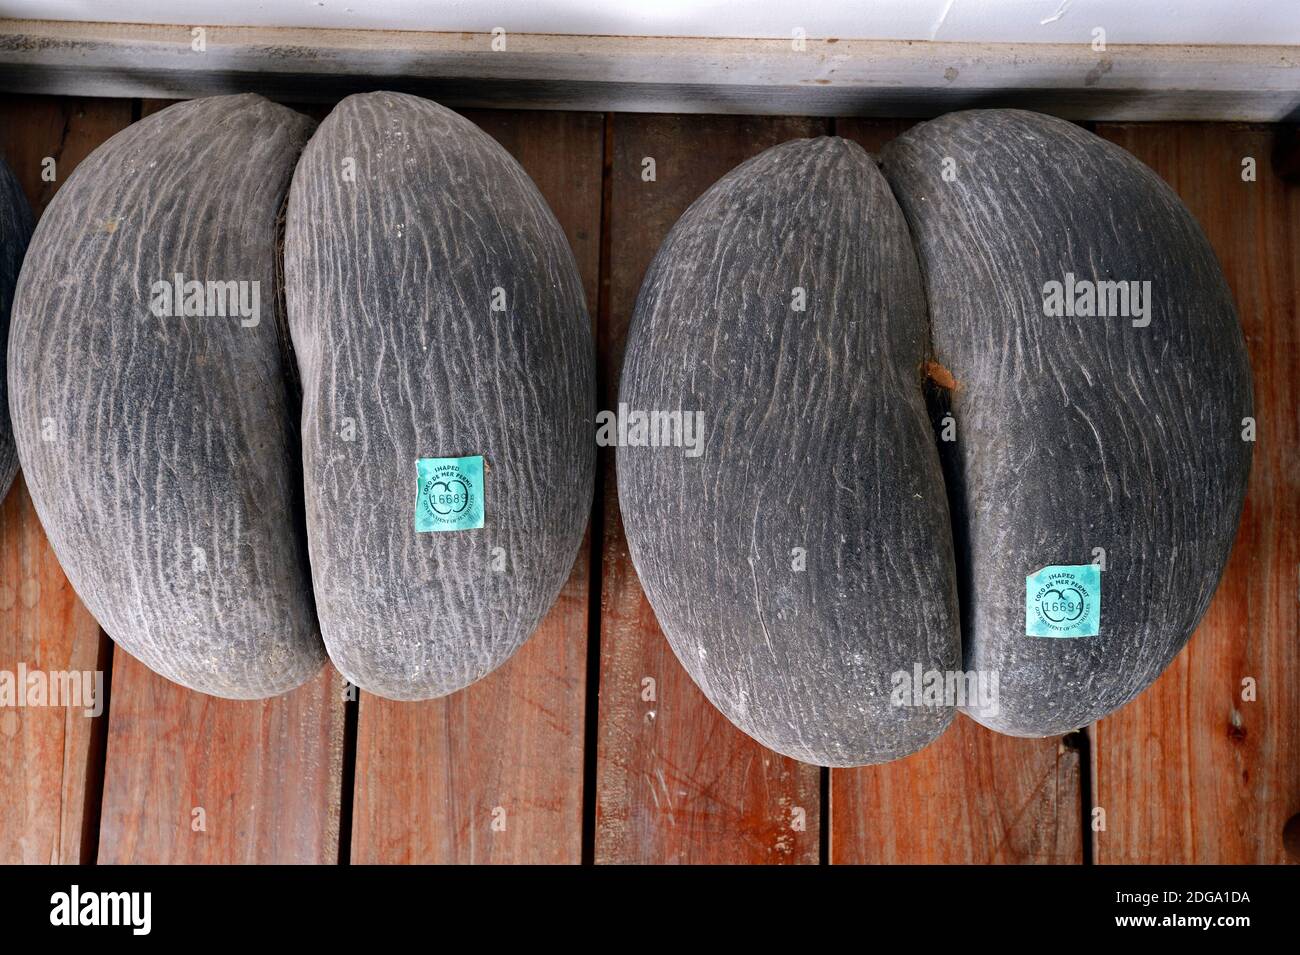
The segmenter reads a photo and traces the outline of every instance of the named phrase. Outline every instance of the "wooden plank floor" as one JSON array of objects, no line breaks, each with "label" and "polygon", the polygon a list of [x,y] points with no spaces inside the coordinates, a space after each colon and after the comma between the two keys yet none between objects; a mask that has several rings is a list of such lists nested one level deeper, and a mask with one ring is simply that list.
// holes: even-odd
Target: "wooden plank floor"
[{"label": "wooden plank floor", "polygon": [[[621,529],[611,451],[603,449],[588,541],[556,606],[526,648],[498,672],[463,693],[425,704],[396,704],[350,689],[332,668],[285,698],[253,703],[220,701],[178,689],[112,646],[72,592],[45,540],[20,477],[0,510],[0,668],[101,669],[111,685],[107,709],[98,719],[59,709],[0,709],[0,862],[581,862],[843,863],[866,862],[1296,862],[1283,848],[1282,829],[1300,810],[1300,426],[1300,188],[1272,171],[1275,128],[1216,124],[1129,124],[1098,127],[1169,180],[1201,221],[1224,266],[1238,303],[1254,370],[1259,439],[1243,525],[1224,582],[1192,643],[1154,687],[1126,709],[1068,738],[1032,741],[997,736],[961,717],[940,741],[911,758],[882,767],[827,772],[774,755],[744,736],[709,706],[667,647],[637,580]],[[911,124],[903,121],[479,111],[470,115],[519,159],[552,206],[576,253],[596,333],[601,407],[613,407],[627,326],[642,276],[664,235],[691,201],[740,160],[784,139],[836,132],[875,150]],[[162,103],[0,96],[0,148],[39,213],[79,160],[110,135]],[[1244,157],[1257,158],[1258,180],[1241,180]]]}]

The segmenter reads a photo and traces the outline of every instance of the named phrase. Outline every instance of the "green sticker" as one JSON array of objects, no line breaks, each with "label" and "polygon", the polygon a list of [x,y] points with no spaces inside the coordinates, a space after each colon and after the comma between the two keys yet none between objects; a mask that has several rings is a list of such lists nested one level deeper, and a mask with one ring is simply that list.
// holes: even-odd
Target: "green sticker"
[{"label": "green sticker", "polygon": [[1064,638],[1097,636],[1099,632],[1101,596],[1100,568],[1094,564],[1073,566],[1047,566],[1026,578],[1026,636]]},{"label": "green sticker", "polygon": [[417,460],[417,495],[415,519],[415,531],[420,532],[468,530],[482,528],[484,524],[483,474],[484,468],[482,455],[457,458],[430,458]]}]

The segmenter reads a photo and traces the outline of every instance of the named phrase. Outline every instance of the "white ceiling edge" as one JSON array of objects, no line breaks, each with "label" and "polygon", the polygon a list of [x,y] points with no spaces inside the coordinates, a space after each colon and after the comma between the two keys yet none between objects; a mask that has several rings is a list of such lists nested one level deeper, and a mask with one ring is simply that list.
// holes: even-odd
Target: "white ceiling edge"
[{"label": "white ceiling edge", "polygon": [[107,0],[0,0],[0,18],[225,26],[268,26],[490,33],[497,26],[509,32],[580,35],[728,37],[790,39],[800,30],[809,38],[825,38],[1006,43],[1093,43],[1095,28],[1103,28],[1106,44],[1300,45],[1300,4],[1295,0],[803,0],[431,0]]}]

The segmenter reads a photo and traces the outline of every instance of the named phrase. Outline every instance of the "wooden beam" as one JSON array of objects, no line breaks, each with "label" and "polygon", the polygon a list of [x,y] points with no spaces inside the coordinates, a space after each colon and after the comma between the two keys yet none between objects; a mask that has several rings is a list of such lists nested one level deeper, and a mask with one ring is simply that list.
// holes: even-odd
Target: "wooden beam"
[{"label": "wooden beam", "polygon": [[328,100],[360,90],[388,88],[426,95],[453,106],[654,112],[923,117],[961,108],[990,105],[1027,107],[1078,120],[1180,119],[1278,121],[1300,112],[1300,47],[1119,45],[1100,52],[1081,44],[996,44],[810,39],[798,50],[787,40],[572,36],[510,34],[499,51],[488,34],[233,27],[203,27],[201,51],[192,26],[0,20],[0,90],[67,95],[185,97],[249,90],[288,100]]}]

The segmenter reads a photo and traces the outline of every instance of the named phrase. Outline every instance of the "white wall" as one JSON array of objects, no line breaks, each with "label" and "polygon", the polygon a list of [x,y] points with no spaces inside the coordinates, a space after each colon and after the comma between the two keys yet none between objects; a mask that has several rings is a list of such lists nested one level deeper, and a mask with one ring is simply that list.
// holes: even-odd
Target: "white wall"
[{"label": "white wall", "polygon": [[1107,43],[1246,44],[1300,45],[1300,0],[0,0],[0,17],[216,25],[286,26],[486,32],[499,25],[511,32],[536,33],[788,38],[798,26],[810,37],[1001,42],[1088,43],[1096,26],[1105,28]]}]

